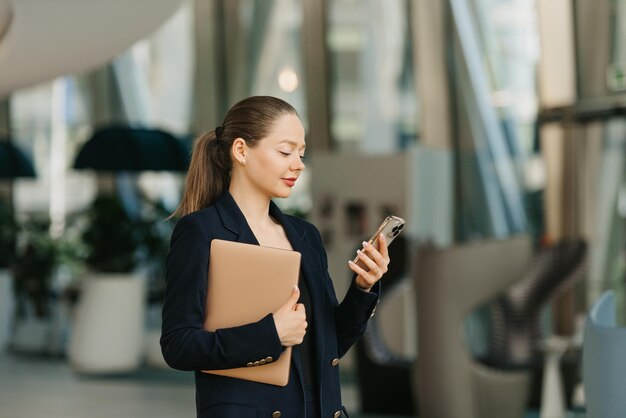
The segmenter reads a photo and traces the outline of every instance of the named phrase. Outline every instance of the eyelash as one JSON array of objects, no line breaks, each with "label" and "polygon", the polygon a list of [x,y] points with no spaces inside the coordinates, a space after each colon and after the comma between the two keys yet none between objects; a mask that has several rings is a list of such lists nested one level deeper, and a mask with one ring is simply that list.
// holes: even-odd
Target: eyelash
[{"label": "eyelash", "polygon": [[[279,151],[283,156],[287,157],[291,155],[291,153],[287,153],[285,152]],[[301,161],[303,162],[307,159],[306,158],[305,156],[300,156]]]}]

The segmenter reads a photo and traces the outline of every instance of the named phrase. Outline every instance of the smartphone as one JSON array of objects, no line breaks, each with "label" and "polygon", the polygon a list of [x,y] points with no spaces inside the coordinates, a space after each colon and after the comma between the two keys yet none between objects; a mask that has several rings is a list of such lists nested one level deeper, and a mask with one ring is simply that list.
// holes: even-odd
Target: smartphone
[{"label": "smartphone", "polygon": [[[405,221],[403,219],[396,216],[388,216],[381,224],[376,231],[370,238],[368,242],[372,245],[378,250],[378,238],[382,233],[386,240],[388,247],[393,240],[397,237],[405,225]],[[362,262],[357,255],[353,261],[362,268],[366,268]]]}]

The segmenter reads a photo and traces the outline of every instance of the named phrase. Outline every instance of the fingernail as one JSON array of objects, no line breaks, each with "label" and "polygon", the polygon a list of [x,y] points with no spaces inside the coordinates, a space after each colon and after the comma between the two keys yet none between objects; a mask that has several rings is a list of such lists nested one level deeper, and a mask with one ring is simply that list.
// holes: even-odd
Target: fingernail
[{"label": "fingernail", "polygon": [[369,242],[363,241],[362,244],[364,247],[371,245],[368,243]]}]

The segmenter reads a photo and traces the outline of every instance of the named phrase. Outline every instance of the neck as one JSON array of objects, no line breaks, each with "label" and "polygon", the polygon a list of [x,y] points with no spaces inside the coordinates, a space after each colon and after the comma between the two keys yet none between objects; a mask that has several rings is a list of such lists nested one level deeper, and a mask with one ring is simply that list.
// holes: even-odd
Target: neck
[{"label": "neck", "polygon": [[259,226],[264,225],[271,221],[269,214],[270,199],[267,197],[251,191],[245,191],[240,188],[229,187],[229,191],[235,201],[246,219],[249,225]]}]

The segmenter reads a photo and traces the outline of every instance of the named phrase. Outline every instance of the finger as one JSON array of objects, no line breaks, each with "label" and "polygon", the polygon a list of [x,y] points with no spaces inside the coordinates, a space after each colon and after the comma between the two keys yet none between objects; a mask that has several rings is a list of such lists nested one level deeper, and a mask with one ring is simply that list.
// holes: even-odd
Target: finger
[{"label": "finger", "polygon": [[299,303],[297,305],[296,303],[295,310],[298,312],[306,313],[306,309],[304,305],[305,304]]},{"label": "finger", "polygon": [[361,251],[357,251],[357,254],[359,258],[365,265],[368,269],[369,271],[368,273],[376,276],[380,273],[380,269],[376,262],[371,259],[365,252]]},{"label": "finger", "polygon": [[[373,245],[364,242],[364,247],[366,252],[370,259],[372,259],[379,268],[383,269],[388,263],[386,257],[382,255],[382,253],[377,250]],[[382,238],[382,233],[381,236]]]},{"label": "finger", "polygon": [[297,303],[300,296],[300,291],[297,285],[294,285],[292,292],[289,298],[285,304],[288,308],[295,309],[295,307]]},{"label": "finger", "polygon": [[388,263],[389,261],[388,248],[387,241],[383,233],[382,235],[382,232],[379,236],[378,240],[379,246],[378,245],[378,250],[383,257]]},{"label": "finger", "polygon": [[348,261],[349,267],[357,276],[360,276],[364,278],[369,284],[369,280],[365,278],[368,276],[368,272],[367,272],[357,264],[355,263],[351,260]]}]

